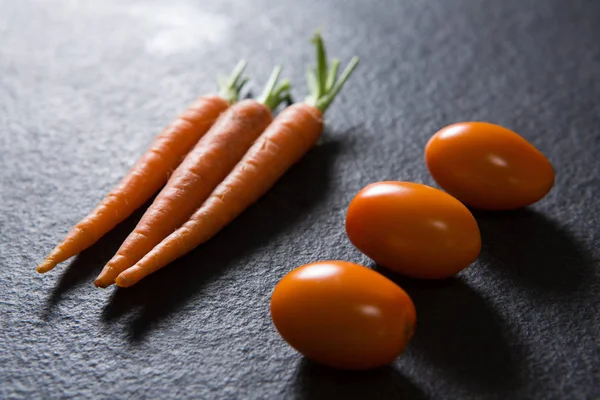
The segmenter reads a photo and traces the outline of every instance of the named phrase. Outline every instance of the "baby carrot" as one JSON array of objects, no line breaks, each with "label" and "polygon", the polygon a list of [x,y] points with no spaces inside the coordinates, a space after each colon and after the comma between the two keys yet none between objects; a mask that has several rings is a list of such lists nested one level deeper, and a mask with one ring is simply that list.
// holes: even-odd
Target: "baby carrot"
[{"label": "baby carrot", "polygon": [[145,213],[134,230],[124,242],[116,254],[108,263],[95,281],[95,286],[104,287],[113,284],[116,277],[122,272],[136,263],[166,237],[188,220],[195,210],[199,208],[215,188],[220,183],[242,158],[248,149],[273,120],[271,113],[281,102],[289,96],[289,82],[285,81],[276,87],[281,68],[277,66],[271,76],[263,94],[258,101],[249,99],[237,103],[224,112],[208,132],[196,145],[174,172],[166,185]]},{"label": "baby carrot", "polygon": [[38,273],[44,273],[51,270],[59,263],[71,258],[92,245],[104,235],[129,216],[159,190],[167,181],[171,173],[198,141],[209,129],[222,112],[237,100],[239,92],[248,79],[241,77],[247,62],[240,61],[227,82],[221,82],[219,95],[208,95],[199,98],[193,103],[158,135],[149,148],[116,187],[99,203],[95,209],[78,223],[37,268]]},{"label": "baby carrot", "polygon": [[257,200],[274,185],[277,180],[311,148],[315,145],[323,130],[322,118],[323,114],[349,77],[358,63],[358,58],[354,57],[339,79],[336,79],[340,61],[334,60],[328,71],[324,45],[318,33],[313,40],[317,49],[317,73],[310,69],[308,77],[311,94],[304,103],[293,105],[282,111],[248,151],[244,157],[197,211],[192,215],[188,221],[162,241],[132,267],[122,272],[116,279],[116,284],[121,287],[129,287],[148,275],[163,267],[211,238]]}]

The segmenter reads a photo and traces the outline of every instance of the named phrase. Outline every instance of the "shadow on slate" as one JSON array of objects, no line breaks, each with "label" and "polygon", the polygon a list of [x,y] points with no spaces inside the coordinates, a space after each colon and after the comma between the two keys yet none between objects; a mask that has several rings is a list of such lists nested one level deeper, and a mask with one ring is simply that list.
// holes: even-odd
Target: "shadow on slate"
[{"label": "shadow on slate", "polygon": [[407,353],[419,353],[420,358],[427,360],[433,365],[442,369],[455,381],[462,383],[466,387],[479,387],[483,392],[492,391],[498,394],[505,390],[510,391],[517,383],[517,373],[514,358],[508,345],[509,339],[502,334],[503,330],[502,321],[493,310],[478,294],[459,278],[455,277],[443,280],[419,280],[400,276],[378,265],[373,268],[395,282],[407,292],[414,302],[417,313],[417,324],[414,336],[407,349]]},{"label": "shadow on slate", "polygon": [[547,216],[531,209],[523,209],[515,211],[497,212],[473,211],[479,225],[482,236],[482,251],[480,257],[486,266],[500,270],[503,274],[510,275],[510,280],[541,293],[545,291],[556,293],[565,293],[575,291],[585,282],[587,272],[593,268],[592,262],[586,253],[571,234]]},{"label": "shadow on slate", "polygon": [[396,398],[416,400],[423,400],[427,398],[424,392],[392,366],[388,366],[376,369],[364,371],[343,371],[316,364],[305,359],[301,359],[296,375],[291,388],[294,398],[311,400],[326,399],[387,399]]},{"label": "shadow on slate", "polygon": [[[42,318],[46,320],[51,317],[56,306],[60,301],[63,295],[81,285],[89,285],[93,287],[93,282],[104,266],[117,251],[124,240],[135,227],[145,211],[149,207],[153,200],[152,198],[129,217],[104,236],[92,246],[81,253],[72,260],[61,276],[46,303],[42,313]],[[60,269],[62,265],[58,265],[55,269]]]},{"label": "shadow on slate", "polygon": [[341,149],[342,142],[330,141],[319,144],[308,153],[298,164],[291,168],[267,194],[208,242],[196,248],[190,253],[144,279],[134,286],[124,289],[117,289],[102,313],[102,318],[105,323],[110,323],[131,310],[138,309],[129,323],[128,338],[133,342],[141,340],[154,324],[174,312],[190,298],[201,294],[203,285],[220,275],[226,269],[236,265],[237,260],[253,249],[264,245],[283,230],[288,228],[317,204],[325,199],[328,190],[330,169]]}]

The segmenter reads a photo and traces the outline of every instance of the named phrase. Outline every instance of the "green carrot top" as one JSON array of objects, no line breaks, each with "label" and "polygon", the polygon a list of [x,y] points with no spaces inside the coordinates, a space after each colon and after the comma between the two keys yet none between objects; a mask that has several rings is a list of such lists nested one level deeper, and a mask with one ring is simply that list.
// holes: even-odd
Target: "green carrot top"
[{"label": "green carrot top", "polygon": [[328,67],[325,45],[319,32],[317,32],[311,41],[315,45],[316,51],[317,68],[309,67],[307,71],[307,81],[309,89],[309,95],[304,102],[315,107],[324,113],[339,92],[358,64],[359,58],[355,56],[351,60],[340,76],[338,78],[338,72],[340,65],[340,59],[334,58],[331,62],[331,66]]},{"label": "green carrot top", "polygon": [[289,80],[285,79],[277,86],[277,82],[282,69],[281,66],[276,66],[271,74],[261,96],[256,100],[259,102],[267,106],[270,110],[274,110],[278,105],[289,98],[291,86]]},{"label": "green carrot top", "polygon": [[242,75],[246,67],[247,63],[246,61],[242,59],[238,63],[233,70],[230,76],[226,78],[221,76],[217,78],[217,80],[219,91],[219,95],[223,98],[228,101],[229,104],[235,104],[239,99],[239,95],[243,86],[248,82],[248,77]]},{"label": "green carrot top", "polygon": [[[263,92],[257,101],[266,105],[270,110],[274,110],[278,105],[289,98],[291,86],[289,80],[284,79],[281,83],[277,84],[282,69],[281,66],[276,66],[270,76]],[[227,78],[222,77],[218,77],[219,95],[225,99],[231,104],[235,103],[239,100],[239,96],[242,88],[248,81],[247,77],[242,75],[248,62],[244,60],[240,60],[232,72],[231,76]]]}]

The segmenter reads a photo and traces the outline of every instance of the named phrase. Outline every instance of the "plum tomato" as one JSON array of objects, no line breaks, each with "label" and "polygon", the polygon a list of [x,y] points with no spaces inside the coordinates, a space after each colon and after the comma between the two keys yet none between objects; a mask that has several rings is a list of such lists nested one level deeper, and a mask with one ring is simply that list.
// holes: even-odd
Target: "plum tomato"
[{"label": "plum tomato", "polygon": [[429,141],[425,150],[425,160],[431,175],[442,188],[468,206],[488,210],[509,210],[527,206],[543,198],[553,186],[555,177],[553,168],[547,158],[524,138],[513,131],[497,125],[481,122],[463,122],[450,125],[437,132]]},{"label": "plum tomato", "polygon": [[276,285],[271,298],[271,316],[276,329],[287,343],[310,360],[336,368],[356,370],[375,368],[389,364],[402,352],[412,336],[416,320],[416,312],[412,301],[406,292],[386,277],[364,266],[344,261],[322,261],[305,265],[291,271]]},{"label": "plum tomato", "polygon": [[359,250],[379,264],[398,273],[417,278],[446,278],[464,269],[476,259],[481,249],[481,240],[480,233],[476,220],[467,208],[455,198],[440,190],[417,183],[392,181],[384,181],[369,185],[360,191],[350,203],[346,217],[346,229],[349,239]]}]

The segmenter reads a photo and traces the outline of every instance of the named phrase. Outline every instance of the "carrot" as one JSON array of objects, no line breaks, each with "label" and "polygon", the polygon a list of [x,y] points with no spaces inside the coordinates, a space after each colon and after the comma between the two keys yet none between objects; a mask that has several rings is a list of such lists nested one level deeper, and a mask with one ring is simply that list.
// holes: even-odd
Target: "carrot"
[{"label": "carrot", "polygon": [[298,161],[315,145],[323,130],[322,116],[358,63],[358,58],[354,57],[338,81],[337,76],[340,61],[334,60],[328,72],[324,46],[321,38],[318,33],[313,40],[317,49],[317,72],[310,70],[308,75],[311,94],[304,103],[292,105],[280,113],[221,184],[213,192],[200,208],[192,215],[188,221],[162,241],[133,266],[121,273],[116,279],[116,284],[121,287],[129,287],[148,275],[187,253],[197,246],[207,241],[266,193],[287,170]]},{"label": "carrot", "polygon": [[273,120],[271,113],[281,101],[289,96],[289,82],[285,81],[276,87],[281,68],[276,66],[259,101],[248,99],[232,106],[220,116],[218,120],[188,155],[174,172],[166,185],[145,213],[134,230],[124,242],[116,254],[107,264],[95,282],[96,287],[104,287],[113,284],[116,277],[122,272],[136,263],[166,237],[188,220],[195,210],[199,208],[215,188],[220,183],[242,158],[248,149]]},{"label": "carrot", "polygon": [[208,95],[199,98],[194,102],[159,134],[149,148],[120,182],[97,206],[94,210],[78,223],[37,268],[38,273],[44,273],[51,270],[59,263],[71,258],[92,245],[104,235],[129,216],[159,190],[167,181],[171,173],[202,136],[208,131],[220,114],[228,108],[230,104],[237,101],[238,94],[247,79],[241,76],[247,63],[242,59],[235,68],[230,79],[219,83],[220,89],[219,95]]}]

